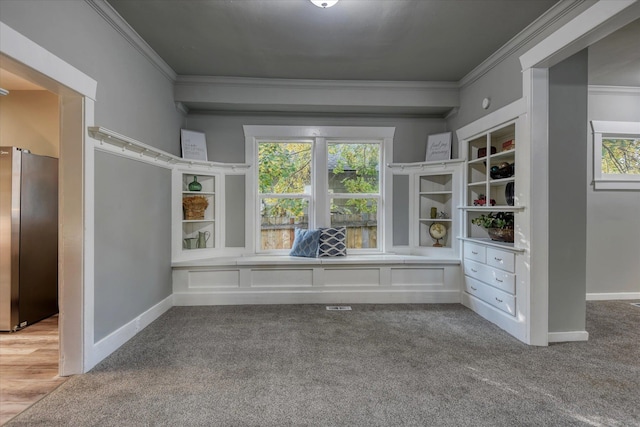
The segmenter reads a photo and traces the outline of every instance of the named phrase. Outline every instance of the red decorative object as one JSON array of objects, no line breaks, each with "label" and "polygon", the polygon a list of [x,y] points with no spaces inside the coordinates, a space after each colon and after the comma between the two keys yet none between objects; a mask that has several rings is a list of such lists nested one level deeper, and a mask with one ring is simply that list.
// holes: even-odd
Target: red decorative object
[{"label": "red decorative object", "polygon": [[[486,147],[481,147],[483,148],[479,148],[477,154],[478,158],[481,158],[486,157],[487,150]],[[491,154],[496,154],[497,149],[493,146],[491,146]]]},{"label": "red decorative object", "polygon": [[502,143],[502,151],[506,151],[515,149],[515,141],[512,139]]},{"label": "red decorative object", "polygon": [[[473,206],[485,206],[486,204],[486,198],[484,195],[480,195],[478,199],[474,200],[473,204],[475,205]],[[497,204],[496,203],[495,199],[490,199],[490,202],[491,206],[495,206]]]}]

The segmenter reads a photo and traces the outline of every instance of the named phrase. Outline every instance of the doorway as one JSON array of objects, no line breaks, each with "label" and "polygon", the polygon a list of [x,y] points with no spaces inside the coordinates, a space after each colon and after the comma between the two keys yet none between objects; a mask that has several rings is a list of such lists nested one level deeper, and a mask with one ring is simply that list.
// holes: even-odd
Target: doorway
[{"label": "doorway", "polygon": [[14,30],[0,22],[0,67],[55,94],[58,98],[59,112],[59,217],[58,264],[59,338],[60,344],[59,375],[66,376],[85,372],[85,302],[84,293],[86,280],[93,272],[92,257],[88,257],[85,248],[85,176],[84,172],[85,160],[84,142],[86,137],[86,127],[93,124],[93,108],[97,84],[94,80]]}]

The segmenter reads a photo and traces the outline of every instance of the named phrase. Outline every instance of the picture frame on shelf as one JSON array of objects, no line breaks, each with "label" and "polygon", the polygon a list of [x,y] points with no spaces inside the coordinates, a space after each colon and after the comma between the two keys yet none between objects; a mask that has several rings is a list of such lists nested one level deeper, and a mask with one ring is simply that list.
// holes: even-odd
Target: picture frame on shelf
[{"label": "picture frame on shelf", "polygon": [[208,161],[206,141],[206,137],[204,133],[185,129],[181,129],[181,141],[182,157],[185,159],[205,161]]},{"label": "picture frame on shelf", "polygon": [[439,161],[451,159],[451,150],[452,132],[444,132],[446,133],[433,134],[428,136],[426,154],[425,159],[427,162],[432,161]]}]

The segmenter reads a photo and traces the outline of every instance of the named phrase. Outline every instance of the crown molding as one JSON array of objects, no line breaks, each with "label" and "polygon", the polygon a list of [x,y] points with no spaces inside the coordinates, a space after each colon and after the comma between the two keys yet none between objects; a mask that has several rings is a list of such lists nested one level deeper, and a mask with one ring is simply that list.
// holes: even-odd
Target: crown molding
[{"label": "crown molding", "polygon": [[459,87],[463,88],[475,82],[505,60],[546,30],[555,23],[575,9],[582,5],[587,0],[580,0],[576,1],[559,1],[533,22],[466,75],[459,82]]},{"label": "crown molding", "polygon": [[177,74],[129,24],[122,17],[106,0],[85,0],[94,10],[125,39],[160,71],[166,78],[172,82],[176,80]]}]

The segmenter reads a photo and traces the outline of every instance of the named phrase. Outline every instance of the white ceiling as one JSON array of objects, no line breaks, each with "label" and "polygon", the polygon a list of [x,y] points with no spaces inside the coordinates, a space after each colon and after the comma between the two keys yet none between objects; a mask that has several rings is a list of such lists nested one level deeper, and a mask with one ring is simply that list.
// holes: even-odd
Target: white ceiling
[{"label": "white ceiling", "polygon": [[458,81],[553,5],[557,0],[343,0],[332,8],[320,9],[306,0],[167,0],[159,1],[137,0],[107,0],[113,7],[179,75],[339,80],[436,81]]}]

